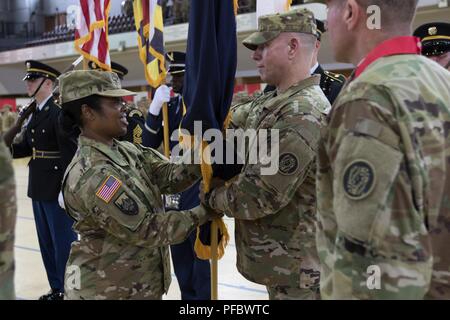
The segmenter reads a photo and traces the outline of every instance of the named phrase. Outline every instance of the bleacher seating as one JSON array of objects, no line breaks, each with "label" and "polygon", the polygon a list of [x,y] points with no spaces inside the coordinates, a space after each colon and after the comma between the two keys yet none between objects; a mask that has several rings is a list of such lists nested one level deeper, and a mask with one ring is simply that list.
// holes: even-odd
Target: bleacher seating
[{"label": "bleacher seating", "polygon": [[[68,41],[73,41],[75,37],[74,32],[74,27],[70,28],[66,25],[58,25],[53,30],[43,33],[39,39],[26,42],[26,47],[30,47]],[[135,30],[135,26],[134,17],[123,15],[110,16],[108,24],[108,34],[115,34],[125,32],[131,32]],[[253,12],[256,10],[256,0],[239,0],[240,6],[238,14]],[[186,18],[172,16],[174,17],[166,17],[164,21],[164,25],[170,25],[184,23]],[[294,2],[303,2],[294,0]]]}]

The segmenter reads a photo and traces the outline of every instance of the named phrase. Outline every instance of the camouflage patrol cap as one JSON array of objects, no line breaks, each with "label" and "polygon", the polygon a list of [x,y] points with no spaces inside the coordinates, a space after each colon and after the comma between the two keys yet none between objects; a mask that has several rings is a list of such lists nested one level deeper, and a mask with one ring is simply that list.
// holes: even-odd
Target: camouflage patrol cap
[{"label": "camouflage patrol cap", "polygon": [[93,95],[97,95],[105,97],[121,97],[133,95],[137,94],[122,88],[118,75],[112,72],[92,70],[79,70],[77,71],[73,71],[63,74],[59,78],[59,86],[61,103],[66,103]]},{"label": "camouflage patrol cap", "polygon": [[286,13],[266,15],[259,17],[258,24],[258,32],[253,33],[242,42],[244,46],[251,50],[255,50],[260,45],[270,41],[276,38],[283,32],[288,32],[312,34],[312,35],[317,36],[317,27],[313,13],[307,9],[295,9],[297,10],[292,10]]}]

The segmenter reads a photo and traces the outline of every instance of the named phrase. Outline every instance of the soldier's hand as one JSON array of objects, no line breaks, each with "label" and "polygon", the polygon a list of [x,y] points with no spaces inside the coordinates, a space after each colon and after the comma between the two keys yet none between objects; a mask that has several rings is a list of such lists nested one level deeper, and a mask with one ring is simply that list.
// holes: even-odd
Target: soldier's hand
[{"label": "soldier's hand", "polygon": [[225,181],[219,178],[213,178],[210,183],[210,189],[208,193],[205,192],[205,187],[203,181],[200,185],[200,193],[199,195],[201,203],[210,208],[214,210],[218,209],[216,208],[215,208],[213,203],[210,201],[212,193],[215,189],[221,187],[225,185]]},{"label": "soldier's hand", "polygon": [[154,95],[154,97],[149,107],[149,113],[155,116],[159,116],[162,107],[164,103],[166,103],[170,101],[170,89],[169,87],[165,85],[161,85],[156,91]]},{"label": "soldier's hand", "polygon": [[203,213],[199,215],[199,225],[201,225],[209,221],[211,221],[215,219],[221,219],[219,218],[223,217],[223,213],[218,212],[211,208],[202,204],[197,208],[199,208],[199,212]]}]

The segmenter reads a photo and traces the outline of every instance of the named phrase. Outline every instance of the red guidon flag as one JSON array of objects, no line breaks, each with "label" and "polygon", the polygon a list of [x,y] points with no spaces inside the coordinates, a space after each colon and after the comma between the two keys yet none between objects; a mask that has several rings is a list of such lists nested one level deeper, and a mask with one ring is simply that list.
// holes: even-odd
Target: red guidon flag
[{"label": "red guidon flag", "polygon": [[111,71],[111,64],[109,52],[108,31],[108,20],[110,5],[110,0],[80,0],[80,6],[77,19],[77,24],[75,32],[75,49],[88,60],[94,62],[103,69]]}]

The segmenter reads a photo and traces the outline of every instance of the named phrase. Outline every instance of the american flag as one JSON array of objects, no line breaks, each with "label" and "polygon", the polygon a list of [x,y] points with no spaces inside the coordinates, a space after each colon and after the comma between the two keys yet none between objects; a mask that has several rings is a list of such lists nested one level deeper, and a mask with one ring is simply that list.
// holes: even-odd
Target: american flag
[{"label": "american flag", "polygon": [[108,19],[110,7],[110,0],[80,0],[80,5],[77,20],[77,24],[75,32],[75,49],[88,60],[94,62],[103,69],[111,71],[111,63],[109,51],[108,32]]},{"label": "american flag", "polygon": [[109,203],[113,197],[117,192],[122,184],[122,182],[113,176],[111,174],[104,182],[98,190],[96,194],[97,196],[98,197],[107,203]]}]

